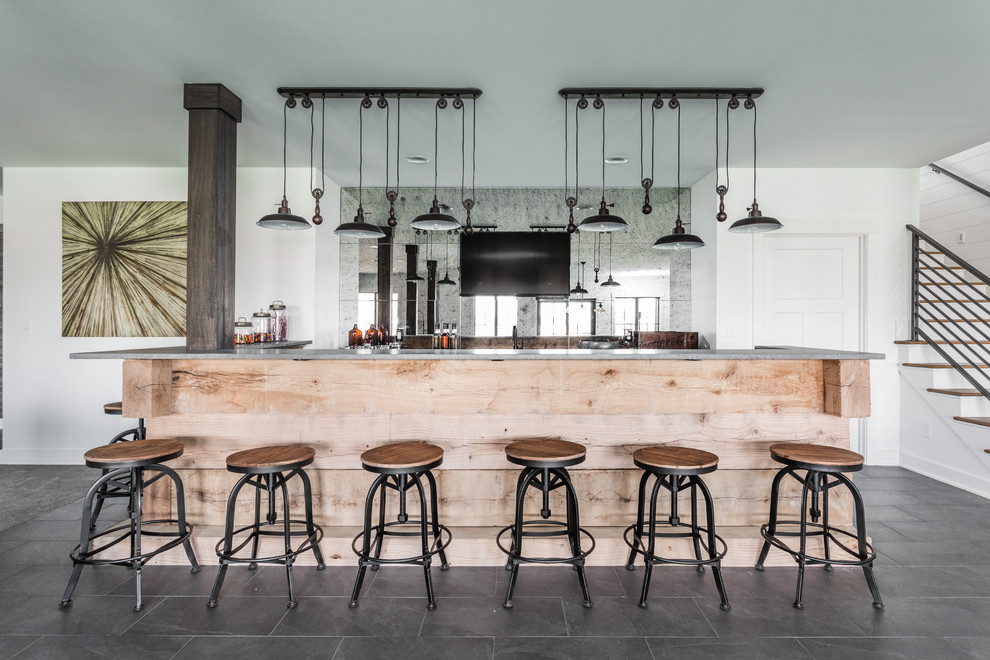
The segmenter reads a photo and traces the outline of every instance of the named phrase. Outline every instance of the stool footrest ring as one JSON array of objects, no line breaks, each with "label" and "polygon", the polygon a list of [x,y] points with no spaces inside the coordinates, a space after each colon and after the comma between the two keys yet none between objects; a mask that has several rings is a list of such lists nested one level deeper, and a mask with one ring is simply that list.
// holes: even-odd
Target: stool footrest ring
[{"label": "stool footrest ring", "polygon": [[[284,563],[289,559],[312,550],[322,539],[324,534],[321,526],[313,524],[314,533],[310,534],[307,529],[302,529],[290,531],[290,536],[306,536],[299,546],[291,551],[284,554],[264,557],[236,557],[237,553],[241,550],[257,536],[284,537],[284,527],[285,521],[276,521],[272,523],[263,522],[257,527],[253,524],[242,527],[232,532],[231,538],[247,530],[253,530],[242,543],[228,553],[222,551],[226,539],[220,538],[215,547],[215,552],[219,559],[231,563]],[[263,526],[283,526],[283,530],[262,530]],[[298,520],[290,520],[288,524],[304,526],[307,522]]]},{"label": "stool footrest ring", "polygon": [[[515,556],[512,550],[504,545],[502,538],[506,532],[514,531],[516,525],[509,525],[500,530],[496,538],[497,545],[501,551],[516,561],[524,563],[556,564],[561,563],[571,563],[582,562],[595,548],[596,542],[592,534],[583,527],[578,528],[579,534],[588,539],[591,544],[590,548],[583,550],[578,554],[568,557],[539,557]],[[564,528],[560,531],[523,532],[523,537],[542,537],[567,536],[567,523],[561,521],[543,520],[522,521],[523,526],[531,525],[552,526],[558,526]]]},{"label": "stool footrest ring", "polygon": [[[438,554],[449,546],[452,540],[452,533],[448,527],[442,524],[437,524],[440,533],[438,538],[434,538],[428,552],[419,555],[401,558],[366,558],[358,547],[358,543],[364,536],[363,529],[352,541],[352,550],[364,565],[397,564],[421,564],[431,557]],[[408,520],[404,522],[395,521],[386,523],[383,530],[379,525],[372,526],[370,530],[373,539],[380,536],[422,537],[422,520]],[[418,528],[414,533],[411,529],[409,532],[389,530],[388,527],[403,527],[405,526]],[[432,529],[433,523],[427,522],[428,528]]]},{"label": "stool footrest ring", "polygon": [[144,526],[155,525],[178,525],[178,519],[159,519],[139,522],[142,537],[173,537],[170,541],[155,549],[125,558],[107,559],[93,559],[94,556],[134,536],[130,524],[120,525],[89,537],[91,541],[121,531],[127,531],[100,547],[92,549],[84,555],[79,555],[80,545],[77,545],[69,555],[74,564],[99,565],[124,565],[139,562],[142,566],[157,555],[180,545],[191,537],[193,526],[189,523],[185,523],[185,529],[168,532],[162,531],[145,530]]},{"label": "stool footrest ring", "polygon": [[[633,553],[640,555],[650,562],[657,563],[698,566],[705,566],[718,565],[727,553],[727,545],[724,539],[718,535],[714,535],[717,546],[715,556],[706,559],[672,558],[663,557],[655,554],[650,554],[642,538],[636,538],[630,539],[630,533],[634,532],[637,525],[633,524],[624,529],[623,540]],[[655,534],[655,538],[693,538],[693,534],[689,533],[675,535]],[[707,552],[709,549],[703,537],[700,542],[702,548]],[[707,536],[708,532],[707,528],[699,527],[699,531]],[[642,535],[648,538],[649,534],[647,532]]]},{"label": "stool footrest ring", "polygon": [[774,534],[769,534],[769,523],[761,526],[761,536],[769,543],[775,547],[791,555],[797,561],[802,559],[806,564],[822,564],[844,566],[863,566],[872,564],[876,557],[876,552],[871,543],[866,544],[866,557],[860,557],[857,552],[849,548],[837,539],[835,533],[858,541],[856,534],[832,526],[826,527],[822,523],[805,522],[807,530],[806,536],[827,536],[834,543],[834,547],[842,550],[857,559],[845,559],[827,558],[796,551],[777,537],[786,536],[800,537],[800,532],[780,531],[780,527],[791,527],[800,526],[800,521],[777,521],[778,531]]}]

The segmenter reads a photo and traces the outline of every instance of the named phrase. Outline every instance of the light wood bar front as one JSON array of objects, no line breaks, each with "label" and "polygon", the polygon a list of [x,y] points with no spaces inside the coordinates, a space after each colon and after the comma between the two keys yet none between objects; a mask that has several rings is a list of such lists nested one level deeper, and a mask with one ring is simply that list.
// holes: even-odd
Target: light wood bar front
[{"label": "light wood bar front", "polygon": [[[308,470],[313,480],[316,521],[328,531],[324,550],[329,562],[353,563],[349,540],[360,523],[369,480],[358,459],[366,449],[389,442],[426,441],[443,447],[446,457],[437,474],[442,520],[455,530],[450,561],[462,564],[499,564],[505,560],[494,545],[494,530],[511,520],[517,470],[504,459],[504,445],[525,438],[560,438],[587,446],[587,460],[571,472],[581,500],[582,524],[599,537],[599,549],[588,558],[592,564],[622,564],[624,546],[616,531],[633,520],[639,472],[631,462],[637,448],[658,444],[702,449],[719,455],[719,470],[705,478],[715,498],[717,523],[731,540],[727,565],[753,565],[760,544],[759,525],[767,520],[770,482],[777,467],[767,449],[776,442],[807,442],[849,448],[849,418],[869,416],[869,360],[881,355],[823,352],[828,358],[814,359],[802,352],[802,359],[764,359],[754,350],[754,359],[720,359],[706,351],[687,352],[707,359],[669,359],[660,351],[579,352],[514,359],[477,352],[468,358],[390,355],[388,360],[339,350],[333,359],[299,359],[320,352],[295,350],[275,358],[212,359],[176,353],[174,359],[124,359],[123,416],[146,418],[149,438],[178,438],[186,444],[185,454],[174,462],[186,487],[187,516],[195,525],[206,557],[213,541],[207,528],[222,524],[226,496],[234,479],[224,468],[227,453],[269,444],[305,444],[317,449],[316,461]],[[841,524],[851,523],[851,503],[840,497],[832,517]],[[156,514],[154,502],[169,503],[168,492],[151,495],[148,511]],[[796,515],[797,500],[792,496],[785,505]]]}]

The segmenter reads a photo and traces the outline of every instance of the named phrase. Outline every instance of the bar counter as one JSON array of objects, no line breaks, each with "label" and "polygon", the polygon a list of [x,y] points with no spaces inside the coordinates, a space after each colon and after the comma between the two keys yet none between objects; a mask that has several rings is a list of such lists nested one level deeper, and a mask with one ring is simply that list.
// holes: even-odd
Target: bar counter
[{"label": "bar counter", "polygon": [[[442,522],[453,528],[455,539],[448,552],[453,564],[498,565],[505,561],[493,542],[497,528],[510,523],[517,470],[504,459],[504,445],[523,438],[561,438],[586,445],[587,461],[571,469],[581,506],[581,523],[599,539],[589,564],[620,565],[627,556],[619,531],[634,520],[639,471],[632,466],[631,453],[639,447],[662,443],[708,450],[720,456],[719,469],[705,478],[715,498],[717,527],[731,547],[725,565],[753,565],[760,544],[759,525],[767,520],[770,482],[777,467],[767,452],[774,442],[811,442],[849,448],[849,419],[870,415],[869,362],[880,354],[788,347],[766,347],[749,350],[702,350],[486,349],[441,351],[246,347],[212,352],[189,351],[180,347],[73,354],[76,359],[123,359],[123,416],[146,418],[149,437],[181,439],[186,453],[172,463],[185,483],[187,515],[197,527],[195,535],[202,558],[211,557],[228,492],[237,477],[224,469],[227,453],[268,444],[304,443],[317,449],[317,459],[311,467],[317,520],[328,533],[322,545],[329,562],[354,563],[349,543],[357,528],[372,475],[359,468],[362,451],[387,442],[427,441],[445,448],[444,464],[437,470]],[[149,515],[168,512],[170,492],[150,493]],[[851,503],[839,497],[833,508],[833,521],[851,522]],[[797,500],[787,499],[783,512],[796,512]],[[792,560],[781,552],[767,563]],[[551,500],[551,508],[563,513],[563,503]]]}]

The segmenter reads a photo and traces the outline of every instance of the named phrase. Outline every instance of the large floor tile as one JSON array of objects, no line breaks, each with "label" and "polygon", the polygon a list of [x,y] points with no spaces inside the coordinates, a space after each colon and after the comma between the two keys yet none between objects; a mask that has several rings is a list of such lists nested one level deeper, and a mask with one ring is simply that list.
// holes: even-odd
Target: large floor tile
[{"label": "large floor tile", "polygon": [[[497,567],[454,566],[444,571],[433,565],[431,572],[435,595],[439,597],[494,597],[496,593],[496,583]],[[426,598],[426,587],[423,567],[415,566],[384,566],[379,570],[373,582],[365,588],[364,594],[375,597],[391,597]],[[357,569],[348,569],[347,576],[349,580],[348,589],[352,588]]]},{"label": "large floor tile", "polygon": [[885,525],[912,541],[937,541],[949,545],[961,541],[990,541],[990,526],[980,523],[971,521],[942,520],[938,521],[891,521]]},{"label": "large floor tile", "polygon": [[887,524],[871,520],[868,524],[867,529],[867,533],[875,547],[880,546],[889,541],[911,541],[912,539],[894,530]]},{"label": "large floor tile", "polygon": [[[772,598],[793,602],[796,593],[797,579],[797,565],[789,567],[767,567],[763,572],[753,569],[731,568],[723,571],[727,594],[731,604],[733,598]],[[832,572],[825,571],[823,566],[807,566],[805,573],[803,599],[809,603],[828,597],[855,596],[862,595],[869,598],[869,590],[862,569],[850,567],[835,567]]]},{"label": "large floor tile", "polygon": [[[280,636],[359,636],[412,637],[418,635],[427,612],[425,600],[398,598],[362,598],[358,608],[348,608],[349,598],[333,597],[301,598],[297,607],[287,612],[272,634]],[[440,606],[454,607],[448,603]]]},{"label": "large floor tile", "polygon": [[10,658],[39,639],[38,635],[16,635],[0,634],[0,658]]},{"label": "large floor tile", "polygon": [[[255,596],[288,597],[288,586],[285,568],[280,566],[260,566],[252,572],[245,566],[230,566],[221,593],[242,596]],[[293,578],[297,597],[337,597],[350,596],[356,573],[356,568],[333,566],[318,571],[315,566],[299,566],[293,568]],[[378,577],[376,572],[368,571],[364,586],[364,591]],[[209,569],[212,578],[216,577],[216,566]]]},{"label": "large floor tile", "polygon": [[[794,609],[793,597],[788,599],[750,598],[739,598],[732,601],[733,609],[727,612],[720,610],[716,602],[700,602],[700,606],[719,637],[864,636],[864,632],[843,615],[842,611],[824,600],[807,601],[804,610]],[[863,600],[868,606],[872,601],[867,598]]]},{"label": "large floor tile", "polygon": [[98,636],[75,635],[71,636],[47,636],[40,639],[18,655],[17,660],[68,658],[74,660],[132,660],[136,658],[143,660],[170,660],[190,639],[185,636]]},{"label": "large floor tile", "polygon": [[575,636],[648,636],[697,637],[715,636],[715,632],[693,599],[674,598],[670,599],[660,598],[650,599],[648,608],[640,608],[636,598],[599,598],[594,601],[594,608],[584,608],[582,599],[568,599],[564,601],[568,633]]},{"label": "large floor tile", "polygon": [[898,504],[868,504],[866,507],[866,517],[868,530],[870,525],[874,521],[881,521],[885,524],[897,521],[917,521],[920,519],[911,513],[912,505]]},{"label": "large floor tile", "polygon": [[[46,596],[61,599],[72,572],[71,566],[49,566],[41,564],[0,564],[0,595],[11,596],[15,594]],[[124,567],[112,566],[85,566],[73,595],[101,595],[109,593],[116,587],[125,582],[131,582],[131,589],[120,592],[120,596],[134,593],[133,572]],[[153,593],[145,590],[145,595]]]},{"label": "large floor tile", "polygon": [[278,637],[236,636],[224,637],[195,637],[188,641],[174,657],[175,660],[242,660],[246,658],[253,660],[284,660],[289,659],[308,660],[331,659],[340,645],[340,638],[300,638]]},{"label": "large floor tile", "polygon": [[935,541],[923,542],[888,542],[883,544],[879,551],[902,566],[934,566],[973,565],[986,564],[988,560],[988,549],[980,546],[977,542],[961,541],[957,542]]},{"label": "large floor tile", "polygon": [[438,599],[438,608],[425,616],[421,636],[533,636],[550,637],[568,634],[564,616],[563,605],[560,598],[533,598],[514,598],[512,610],[503,609],[501,598]]},{"label": "large floor tile", "polygon": [[990,506],[983,503],[970,504],[933,503],[911,507],[909,512],[919,520],[936,522],[949,521],[958,521],[964,523],[990,523]]},{"label": "large floor tile", "polygon": [[926,660],[931,659],[952,660],[970,657],[946,640],[938,638],[896,637],[884,637],[880,638],[833,638],[803,639],[799,641],[815,660],[904,660],[913,659]]},{"label": "large floor tile", "polygon": [[394,637],[346,637],[341,643],[333,660],[370,660],[376,658],[385,658],[407,660],[460,660],[491,659],[493,654],[493,637],[451,637],[435,638],[413,637],[406,638]]},{"label": "large floor tile", "polygon": [[984,637],[950,638],[948,640],[951,644],[965,653],[965,657],[975,660],[984,660],[990,656],[990,636]]},{"label": "large floor tile", "polygon": [[[148,595],[171,596],[199,596],[209,599],[217,572],[214,566],[205,566],[197,573],[192,573],[190,566],[164,566],[152,564],[142,569],[142,593]],[[245,585],[254,576],[250,574],[244,575],[231,569],[227,575],[221,595],[221,600],[228,595],[233,595]],[[125,580],[118,584],[110,593],[116,595],[124,595],[135,591],[136,586],[133,572],[122,569]]]},{"label": "large floor tile", "polygon": [[0,629],[6,634],[75,635],[113,635],[120,634],[153,611],[160,601],[153,598],[145,599],[145,608],[140,612],[133,612],[135,597],[117,596],[74,596],[72,604],[65,608],[58,607],[61,597],[39,596],[18,597],[16,604],[7,602],[7,596],[0,610]]},{"label": "large floor tile", "polygon": [[869,636],[919,636],[926,637],[949,636],[970,636],[985,635],[990,617],[990,598],[891,598],[884,599],[885,610],[875,610],[869,600],[836,599],[831,602]]},{"label": "large floor tile", "polygon": [[[669,598],[680,597],[717,597],[717,591],[710,569],[701,574],[694,567],[674,566],[654,566],[649,593],[651,597]],[[624,567],[616,567],[615,571],[627,597],[639,599],[645,572],[643,565],[636,565],[635,570],[630,571]],[[741,570],[725,568],[722,572],[724,576],[730,571]],[[597,594],[593,591],[592,595],[593,599]],[[580,594],[570,594],[575,596]]]},{"label": "large floor tile", "polygon": [[130,628],[128,633],[146,635],[270,635],[286,612],[287,599],[230,597],[223,600],[216,608],[208,608],[206,597],[169,597]]},{"label": "large floor tile", "polygon": [[978,571],[978,567],[956,566],[941,567],[937,566],[917,566],[913,567],[887,567],[875,571],[882,596],[899,597],[990,597],[990,569],[984,574]]},{"label": "large floor tile", "polygon": [[769,658],[807,659],[811,657],[798,641],[792,638],[742,639],[743,638],[715,639],[649,638],[647,640],[655,658],[676,658],[680,660],[708,660],[715,658],[734,660],[765,660]]},{"label": "large floor tile", "polygon": [[495,638],[495,660],[521,660],[533,658],[540,658],[546,660],[595,660],[599,659],[616,660],[624,660],[632,658],[651,658],[650,650],[645,638],[637,637],[587,637],[541,638],[500,637]]},{"label": "large floor tile", "polygon": [[76,520],[39,520],[35,519],[19,524],[0,532],[0,540],[43,541],[54,543],[59,542],[75,542],[69,545],[68,552],[74,544],[79,542],[81,530],[80,522]]},{"label": "large floor tile", "polygon": [[[553,566],[523,565],[519,568],[513,598],[550,596],[561,597],[583,597],[577,573],[571,566]],[[598,597],[620,597],[626,594],[614,567],[586,567],[585,571],[592,600]],[[497,594],[504,599],[511,573],[502,567],[496,570],[497,584]]]},{"label": "large floor tile", "polygon": [[75,542],[67,541],[50,542],[46,541],[20,541],[12,542],[8,549],[0,553],[0,564],[6,565],[15,564],[42,564],[53,567],[66,566],[71,568],[72,564],[69,554],[78,542],[78,538]]}]

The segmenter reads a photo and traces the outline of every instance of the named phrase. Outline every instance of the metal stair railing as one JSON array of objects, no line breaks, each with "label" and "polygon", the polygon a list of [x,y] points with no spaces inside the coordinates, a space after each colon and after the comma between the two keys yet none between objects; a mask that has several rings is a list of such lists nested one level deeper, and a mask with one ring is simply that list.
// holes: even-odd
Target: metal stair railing
[{"label": "metal stair railing", "polygon": [[[990,401],[990,302],[984,303],[990,293],[990,277],[978,270],[916,227],[908,224],[907,229],[912,233],[912,290],[911,331],[913,340],[923,340],[985,397]],[[988,287],[982,292],[979,287]]]}]

